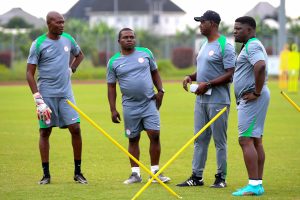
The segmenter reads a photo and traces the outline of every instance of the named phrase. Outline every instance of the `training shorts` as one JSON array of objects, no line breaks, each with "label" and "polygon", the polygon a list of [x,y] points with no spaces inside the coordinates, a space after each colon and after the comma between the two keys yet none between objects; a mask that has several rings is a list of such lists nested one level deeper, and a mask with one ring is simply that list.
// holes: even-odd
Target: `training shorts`
[{"label": "training shorts", "polygon": [[123,113],[125,129],[125,136],[129,138],[133,138],[137,137],[140,133],[141,131],[146,130],[160,130],[160,118],[159,113],[156,107],[156,103],[155,100],[151,100],[146,104],[139,106],[133,107],[123,106]]},{"label": "training shorts", "polygon": [[255,100],[246,102],[245,100],[241,99],[237,107],[238,113],[238,125],[239,137],[248,137],[261,138],[263,134],[264,126],[264,124],[269,103],[270,97],[270,93],[269,89],[265,86],[264,86],[261,93],[261,96],[259,97]]},{"label": "training shorts", "polygon": [[80,123],[80,119],[78,114],[66,101],[66,100],[70,100],[74,105],[75,103],[74,95],[69,97],[43,97],[45,103],[48,105],[52,112],[51,115],[51,120],[50,124],[45,124],[43,120],[39,120],[40,128],[56,127],[65,128],[69,125],[76,123]]}]

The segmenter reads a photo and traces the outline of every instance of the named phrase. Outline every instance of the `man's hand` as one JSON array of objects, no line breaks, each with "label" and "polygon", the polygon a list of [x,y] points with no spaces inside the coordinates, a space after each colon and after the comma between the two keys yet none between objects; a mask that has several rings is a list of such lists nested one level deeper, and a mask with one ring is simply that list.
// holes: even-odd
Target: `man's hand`
[{"label": "man's hand", "polygon": [[187,84],[191,84],[192,82],[192,80],[190,76],[186,76],[183,81],[183,87],[187,92],[188,90]]},{"label": "man's hand", "polygon": [[43,121],[47,124],[49,124],[51,119],[51,115],[52,111],[51,110],[45,103],[40,93],[38,92],[34,94],[33,93],[34,100],[36,104],[36,110],[38,118],[38,119]]},{"label": "man's hand", "polygon": [[120,115],[117,110],[115,110],[111,112],[111,118],[113,123],[120,123],[121,120]]},{"label": "man's hand", "polygon": [[159,91],[155,96],[157,110],[159,110],[161,106],[164,94],[164,93]]},{"label": "man's hand", "polygon": [[242,96],[243,100],[247,101],[246,102],[247,104],[247,102],[256,100],[259,96],[254,94],[253,92],[248,92],[250,93],[246,93]]},{"label": "man's hand", "polygon": [[206,92],[207,92],[208,89],[207,84],[206,82],[200,82],[199,84],[198,82],[198,87],[195,92],[196,95],[202,95]]}]

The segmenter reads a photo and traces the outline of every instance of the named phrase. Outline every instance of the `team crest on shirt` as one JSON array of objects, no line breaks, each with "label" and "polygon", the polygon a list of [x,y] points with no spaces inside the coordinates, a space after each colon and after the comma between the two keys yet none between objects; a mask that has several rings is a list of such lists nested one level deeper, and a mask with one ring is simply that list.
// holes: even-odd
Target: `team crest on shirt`
[{"label": "team crest on shirt", "polygon": [[138,62],[140,63],[144,63],[145,59],[144,61],[144,58],[140,57],[139,59],[138,57]]},{"label": "team crest on shirt", "polygon": [[210,51],[209,51],[208,55],[209,53],[209,57],[210,56],[214,55],[214,51],[212,50]]},{"label": "team crest on shirt", "polygon": [[126,129],[126,133],[128,136],[132,133],[131,132],[129,129]]},{"label": "team crest on shirt", "polygon": [[66,51],[67,53],[69,49],[66,45],[64,48],[65,53]]}]

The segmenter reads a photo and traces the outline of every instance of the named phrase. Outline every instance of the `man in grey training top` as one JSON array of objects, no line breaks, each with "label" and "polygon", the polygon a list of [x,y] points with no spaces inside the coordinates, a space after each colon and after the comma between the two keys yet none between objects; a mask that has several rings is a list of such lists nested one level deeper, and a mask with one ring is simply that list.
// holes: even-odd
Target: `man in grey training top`
[{"label": "man in grey training top", "polygon": [[265,155],[262,140],[264,128],[264,124],[269,103],[270,97],[270,93],[267,84],[267,54],[264,47],[260,41],[255,37],[256,33],[256,21],[251,17],[245,16],[235,19],[234,32],[235,41],[243,44],[242,49],[237,59],[234,77],[234,90],[237,103],[238,119],[239,143],[242,149],[245,164],[247,169],[249,181],[246,186],[232,193],[234,196],[257,195],[261,195],[265,192],[262,183]]},{"label": "man in grey training top", "polygon": [[183,81],[183,86],[185,90],[188,90],[187,85],[195,81],[197,82],[197,89],[195,90],[196,98],[194,114],[194,135],[203,127],[220,111],[227,106],[228,110],[223,114],[194,141],[194,155],[192,165],[192,176],[185,181],[176,185],[180,187],[191,186],[201,186],[204,184],[203,177],[203,173],[207,157],[209,143],[212,135],[214,140],[216,150],[217,166],[217,172],[215,175],[215,182],[210,186],[214,188],[222,188],[226,187],[227,161],[227,125],[230,102],[230,84],[234,70],[235,60],[235,52],[233,46],[227,42],[225,36],[219,34],[218,29],[221,19],[218,13],[208,10],[200,17],[194,17],[195,21],[199,21],[201,34],[205,36],[207,40],[202,46],[197,57],[197,71],[194,73],[185,77]]},{"label": "man in grey training top", "polygon": [[[48,29],[47,33],[39,37],[32,43],[27,63],[27,71],[26,75],[29,86],[33,94],[39,120],[40,134],[39,146],[44,176],[38,184],[50,184],[49,155],[49,147],[50,149],[49,138],[53,127],[68,128],[71,134],[74,157],[74,163],[75,167],[74,174],[74,180],[85,185],[87,181],[81,172],[81,163],[82,143],[79,114],[67,104],[66,100],[76,103],[72,92],[70,76],[74,73],[84,57],[79,46],[71,36],[64,32],[64,19],[62,15],[56,12],[49,12],[46,17]],[[38,78],[36,83],[34,75],[38,68]],[[70,55],[75,57],[70,63]]]},{"label": "man in grey training top", "polygon": [[[117,53],[109,60],[107,68],[107,75],[108,97],[111,113],[111,118],[114,123],[120,123],[120,115],[116,108],[116,82],[118,81],[121,90],[125,131],[125,135],[128,137],[129,141],[128,151],[138,160],[140,155],[139,143],[141,131],[145,130],[150,140],[150,149],[151,169],[152,173],[156,173],[159,169],[159,162],[161,150],[160,141],[160,121],[158,109],[160,108],[164,95],[164,91],[159,73],[158,74],[157,66],[152,53],[149,49],[141,47],[135,47],[135,35],[134,31],[128,28],[123,28],[119,33],[118,41],[121,48],[121,51]],[[128,179],[124,181],[124,184],[129,184],[141,182],[140,168],[134,161],[130,159],[132,173]],[[158,176],[162,182],[167,182],[171,179],[161,174]],[[153,83],[157,90],[156,95],[154,92]]]}]

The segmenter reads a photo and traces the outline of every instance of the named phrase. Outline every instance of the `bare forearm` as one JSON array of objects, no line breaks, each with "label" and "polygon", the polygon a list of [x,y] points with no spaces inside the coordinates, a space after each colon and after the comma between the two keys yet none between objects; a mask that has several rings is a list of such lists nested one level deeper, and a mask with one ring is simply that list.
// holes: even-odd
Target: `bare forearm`
[{"label": "bare forearm", "polygon": [[215,79],[209,81],[213,87],[214,86],[223,85],[231,82],[232,81],[232,77],[234,72],[234,68],[229,68],[231,69],[227,69],[225,74],[221,76],[220,76]]},{"label": "bare forearm", "polygon": [[255,92],[258,94],[260,94],[264,84],[265,80],[265,67],[266,69],[265,63],[264,61],[260,61],[254,65],[255,84]]},{"label": "bare forearm", "polygon": [[114,85],[108,84],[108,99],[110,107],[111,112],[112,111],[115,111],[116,109],[116,99],[117,95],[115,86]]},{"label": "bare forearm", "polygon": [[163,88],[161,78],[157,70],[155,70],[151,72],[153,82],[157,90],[161,90]]}]

